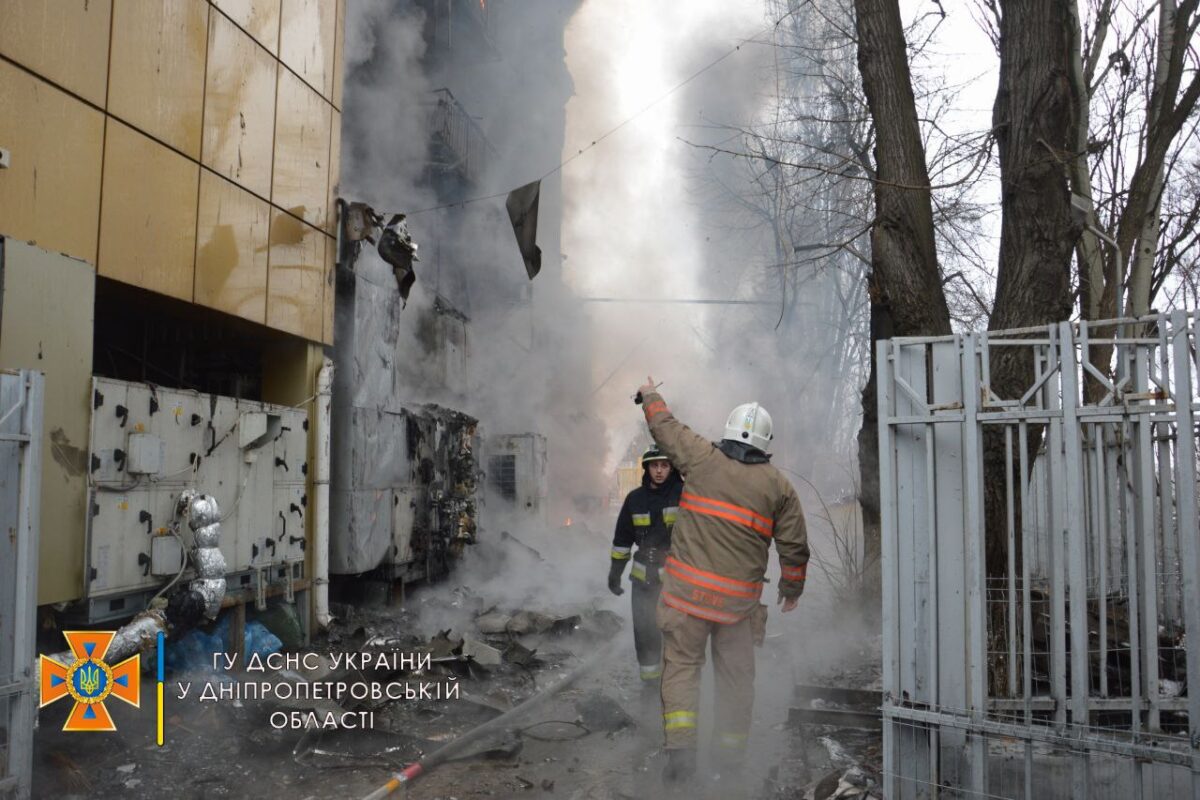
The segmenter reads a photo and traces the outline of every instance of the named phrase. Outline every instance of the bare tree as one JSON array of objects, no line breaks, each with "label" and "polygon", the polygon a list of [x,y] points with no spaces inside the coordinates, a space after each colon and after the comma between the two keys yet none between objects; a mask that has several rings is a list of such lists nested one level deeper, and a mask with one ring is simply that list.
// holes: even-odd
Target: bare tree
[{"label": "bare tree", "polygon": [[[1197,145],[1197,102],[1200,98],[1200,72],[1193,43],[1200,20],[1200,0],[1090,0],[1082,17],[1073,5],[1069,29],[1073,38],[1071,76],[1078,105],[1070,172],[1072,191],[1083,199],[1087,226],[1077,245],[1080,314],[1091,320],[1146,315],[1172,274],[1182,276],[1196,255],[1197,241],[1180,224],[1196,217],[1200,200],[1183,179]],[[1110,370],[1112,347],[1100,347],[1093,352],[1093,363],[1102,370]],[[1102,245],[1094,230],[1102,230],[1117,243],[1115,248]],[[1094,398],[1103,391],[1099,382],[1089,381],[1088,392]],[[1187,298],[1174,292],[1172,299]]]},{"label": "bare tree", "polygon": [[872,255],[868,286],[871,309],[871,369],[862,397],[863,421],[859,436],[859,459],[862,485],[860,496],[869,557],[879,555],[880,508],[876,388],[875,342],[894,336],[939,335],[951,332],[950,319],[937,261],[930,182],[918,122],[902,22],[896,0],[854,0],[859,63],[864,90],[876,131],[874,188],[875,216],[871,237]]}]

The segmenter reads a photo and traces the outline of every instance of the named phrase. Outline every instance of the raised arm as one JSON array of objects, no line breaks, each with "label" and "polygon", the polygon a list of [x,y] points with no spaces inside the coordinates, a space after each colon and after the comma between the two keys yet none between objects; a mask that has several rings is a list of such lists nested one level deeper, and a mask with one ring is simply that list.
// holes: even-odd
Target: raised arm
[{"label": "raised arm", "polygon": [[643,410],[651,435],[660,449],[667,455],[671,462],[685,477],[699,463],[713,454],[714,448],[711,442],[699,435],[675,418],[668,408],[661,394],[651,388],[643,387],[642,395],[643,403]]}]

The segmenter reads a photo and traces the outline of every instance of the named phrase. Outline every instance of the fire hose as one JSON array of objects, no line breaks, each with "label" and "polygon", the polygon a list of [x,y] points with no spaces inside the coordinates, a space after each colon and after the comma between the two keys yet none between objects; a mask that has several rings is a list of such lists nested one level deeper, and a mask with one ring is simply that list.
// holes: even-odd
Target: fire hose
[{"label": "fire hose", "polygon": [[562,678],[503,714],[469,731],[424,756],[416,762],[393,774],[387,782],[368,795],[362,800],[378,800],[389,795],[397,789],[454,757],[475,742],[505,727],[514,720],[540,706],[559,693],[573,684],[590,671],[598,666],[614,651],[616,644],[615,640],[603,647],[590,658]]}]

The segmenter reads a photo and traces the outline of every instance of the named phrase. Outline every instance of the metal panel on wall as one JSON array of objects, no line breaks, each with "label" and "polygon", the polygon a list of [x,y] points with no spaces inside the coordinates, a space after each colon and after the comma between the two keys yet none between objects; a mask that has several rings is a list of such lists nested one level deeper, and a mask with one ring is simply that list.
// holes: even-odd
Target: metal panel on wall
[{"label": "metal panel on wall", "polygon": [[6,62],[0,61],[0,143],[11,152],[10,166],[0,172],[0,235],[37,243],[42,249],[61,252],[95,264],[97,239],[95,221],[99,215],[105,116],[47,83]]},{"label": "metal panel on wall", "polygon": [[190,548],[190,535],[185,526],[173,526],[176,500],[184,488],[193,487],[214,496],[222,513],[221,547],[231,574],[304,558],[307,460],[306,413],[299,409],[101,378],[94,379],[97,402],[92,421],[92,471],[96,513],[91,524],[89,599],[95,599],[158,588],[163,578],[152,575],[149,563],[152,537],[178,534]]},{"label": "metal panel on wall", "polygon": [[35,671],[37,631],[36,620],[36,586],[40,514],[41,452],[44,379],[39,371],[0,371],[0,529],[6,532],[0,539],[0,791],[22,800],[30,798],[37,689]]},{"label": "metal panel on wall", "polygon": [[42,532],[39,545],[44,556],[38,560],[38,604],[68,601],[81,596],[86,515],[88,421],[90,417],[95,273],[87,263],[10,239],[0,240],[0,281],[3,306],[0,310],[0,369],[37,369],[45,372],[45,402],[43,439]]}]

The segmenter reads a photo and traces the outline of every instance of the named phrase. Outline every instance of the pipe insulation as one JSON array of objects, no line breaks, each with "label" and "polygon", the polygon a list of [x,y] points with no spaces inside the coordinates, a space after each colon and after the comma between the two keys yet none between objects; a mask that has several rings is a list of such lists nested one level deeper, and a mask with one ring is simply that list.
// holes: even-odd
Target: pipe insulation
[{"label": "pipe insulation", "polygon": [[193,534],[193,546],[191,557],[196,576],[189,584],[189,590],[199,596],[202,601],[204,614],[209,620],[215,620],[220,611],[226,588],[226,561],[219,548],[220,538],[220,513],[216,499],[191,488],[181,493],[176,510],[187,522]]},{"label": "pipe insulation", "polygon": [[[106,663],[115,664],[139,652],[148,652],[156,643],[158,633],[185,630],[195,624],[202,615],[214,621],[220,611],[226,588],[226,562],[219,548],[220,532],[218,503],[211,496],[189,489],[182,492],[175,508],[177,515],[186,519],[193,533],[193,547],[190,556],[196,575],[186,589],[176,590],[164,608],[156,603],[116,631],[104,658]],[[75,660],[74,653],[66,651],[48,657],[61,664],[70,666]],[[40,681],[40,659],[37,676]]]},{"label": "pipe insulation", "polygon": [[613,640],[602,647],[591,657],[555,683],[506,712],[473,729],[424,756],[418,761],[393,774],[387,782],[368,795],[362,800],[378,800],[389,795],[397,789],[437,766],[451,759],[482,738],[504,729],[518,718],[534,710],[576,682],[586,674],[600,665],[615,651],[617,642]]},{"label": "pipe insulation", "polygon": [[329,559],[331,446],[330,448],[332,387],[334,375],[334,366],[332,360],[325,358],[318,374],[315,410],[316,464],[314,483],[316,507],[314,530],[313,576],[314,612],[317,625],[324,630],[333,621],[329,608]]}]

